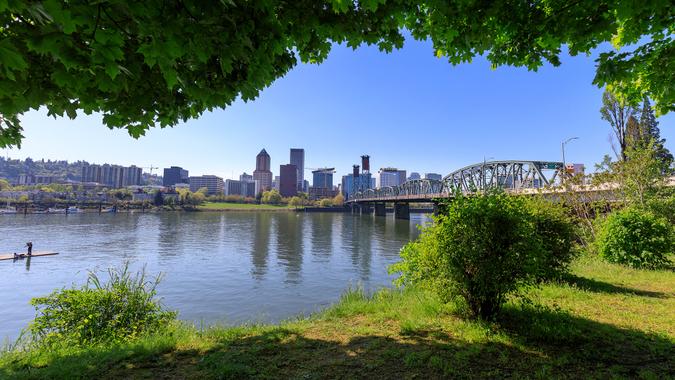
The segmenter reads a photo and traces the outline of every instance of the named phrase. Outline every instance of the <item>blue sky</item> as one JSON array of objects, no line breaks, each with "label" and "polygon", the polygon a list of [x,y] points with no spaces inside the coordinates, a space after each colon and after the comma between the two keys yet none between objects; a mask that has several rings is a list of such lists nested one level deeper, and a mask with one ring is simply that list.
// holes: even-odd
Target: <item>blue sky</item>
[{"label": "blue sky", "polygon": [[[235,179],[242,171],[253,172],[256,154],[264,147],[271,156],[273,172],[278,175],[279,165],[288,163],[290,147],[302,147],[306,150],[305,166],[310,167],[335,166],[340,175],[347,173],[363,153],[371,155],[371,169],[392,166],[411,171],[447,174],[457,168],[489,158],[504,159],[561,160],[560,142],[568,137],[579,136],[566,149],[567,162],[585,163],[589,169],[611,151],[608,139],[611,132],[608,124],[599,117],[602,90],[591,84],[596,66],[591,56],[564,57],[561,67],[546,66],[534,73],[522,68],[501,67],[493,71],[483,58],[457,67],[435,57],[430,43],[409,40],[404,48],[389,54],[380,53],[375,47],[362,47],[356,51],[338,45],[322,65],[301,65],[263,91],[258,99],[249,103],[238,102],[224,110],[218,110],[171,129],[153,129],[137,141],[122,130],[110,130],[102,126],[100,115],[80,116],[75,120],[47,117],[45,111],[27,113],[22,119],[26,138],[21,149],[5,150],[5,154],[13,158],[86,160],[90,162],[163,167],[177,165],[188,169],[191,175],[212,174]],[[675,152],[675,115],[669,114],[659,119],[661,132],[670,150]]]}]

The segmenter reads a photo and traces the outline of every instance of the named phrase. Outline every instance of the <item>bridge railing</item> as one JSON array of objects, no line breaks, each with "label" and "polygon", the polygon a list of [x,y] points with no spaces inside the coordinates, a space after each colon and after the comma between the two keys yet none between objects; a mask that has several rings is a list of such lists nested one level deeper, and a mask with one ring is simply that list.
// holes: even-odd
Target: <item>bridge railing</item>
[{"label": "bridge railing", "polygon": [[554,185],[561,177],[563,166],[562,162],[530,161],[490,161],[467,166],[449,174],[441,180],[422,179],[409,181],[397,186],[354,192],[347,201],[351,202],[417,199],[421,200],[439,198],[447,198],[458,192],[471,193],[497,187],[514,191],[543,188]]}]

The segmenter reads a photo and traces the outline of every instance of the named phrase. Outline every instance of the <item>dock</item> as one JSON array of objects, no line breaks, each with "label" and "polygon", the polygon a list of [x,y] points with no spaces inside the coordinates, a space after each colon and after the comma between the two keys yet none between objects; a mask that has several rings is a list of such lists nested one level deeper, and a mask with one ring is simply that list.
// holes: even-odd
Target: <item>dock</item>
[{"label": "dock", "polygon": [[[18,259],[24,259],[36,257],[47,256],[57,255],[59,253],[57,252],[33,252],[31,256],[27,256],[25,252],[17,252],[17,254],[21,254],[25,256],[23,256]],[[9,253],[11,254],[0,254],[0,261],[5,260],[14,260],[14,256],[13,253]]]}]

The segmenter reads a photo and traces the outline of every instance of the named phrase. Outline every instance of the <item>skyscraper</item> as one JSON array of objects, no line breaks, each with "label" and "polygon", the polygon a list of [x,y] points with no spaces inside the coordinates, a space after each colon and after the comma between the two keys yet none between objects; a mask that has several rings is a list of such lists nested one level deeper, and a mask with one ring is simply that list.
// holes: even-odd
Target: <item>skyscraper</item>
[{"label": "skyscraper", "polygon": [[304,186],[304,168],[305,154],[304,149],[300,148],[290,148],[290,164],[296,166],[297,170],[297,191],[305,191]]},{"label": "skyscraper", "polygon": [[397,186],[403,184],[406,180],[406,171],[393,168],[381,168],[378,173],[378,188],[390,187]]},{"label": "skyscraper", "polygon": [[263,148],[256,158],[256,168],[253,174],[253,180],[259,182],[259,192],[265,191],[271,189],[272,185],[272,172],[270,171],[271,163],[271,159],[269,155]]},{"label": "skyscraper", "polygon": [[318,188],[333,189],[333,173],[335,173],[335,168],[323,168],[312,171],[313,175],[313,182],[312,184],[314,188]]},{"label": "skyscraper", "polygon": [[163,179],[163,186],[173,186],[178,183],[185,183],[185,184],[189,183],[189,175],[188,171],[180,167],[174,166],[169,167],[171,168],[165,168],[163,174],[164,172]]},{"label": "skyscraper", "polygon": [[279,190],[280,194],[284,197],[291,197],[297,195],[297,166],[290,164],[285,165],[280,165],[280,177]]}]

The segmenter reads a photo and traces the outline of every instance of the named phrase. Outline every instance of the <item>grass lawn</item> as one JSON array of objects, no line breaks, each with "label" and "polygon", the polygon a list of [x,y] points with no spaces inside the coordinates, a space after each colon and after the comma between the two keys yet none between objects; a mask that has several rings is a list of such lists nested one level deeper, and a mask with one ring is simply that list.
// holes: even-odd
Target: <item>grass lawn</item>
[{"label": "grass lawn", "polygon": [[585,256],[575,262],[572,276],[560,283],[547,285],[529,292],[529,303],[511,300],[496,323],[488,324],[464,319],[459,305],[441,303],[433,296],[418,290],[384,290],[368,298],[359,291],[347,292],[336,305],[310,318],[286,322],[278,325],[210,328],[203,331],[181,326],[161,334],[143,338],[133,343],[82,349],[66,348],[49,351],[10,352],[0,357],[0,378],[42,379],[103,378],[203,378],[207,379],[276,378],[320,379],[327,378],[403,379],[468,378],[638,378],[655,379],[672,378],[675,368],[675,272],[632,270]]},{"label": "grass lawn", "polygon": [[220,202],[205,202],[204,204],[197,207],[198,210],[203,211],[245,211],[249,210],[253,211],[264,210],[285,211],[294,210],[294,208],[283,205],[253,204],[232,203]]}]

